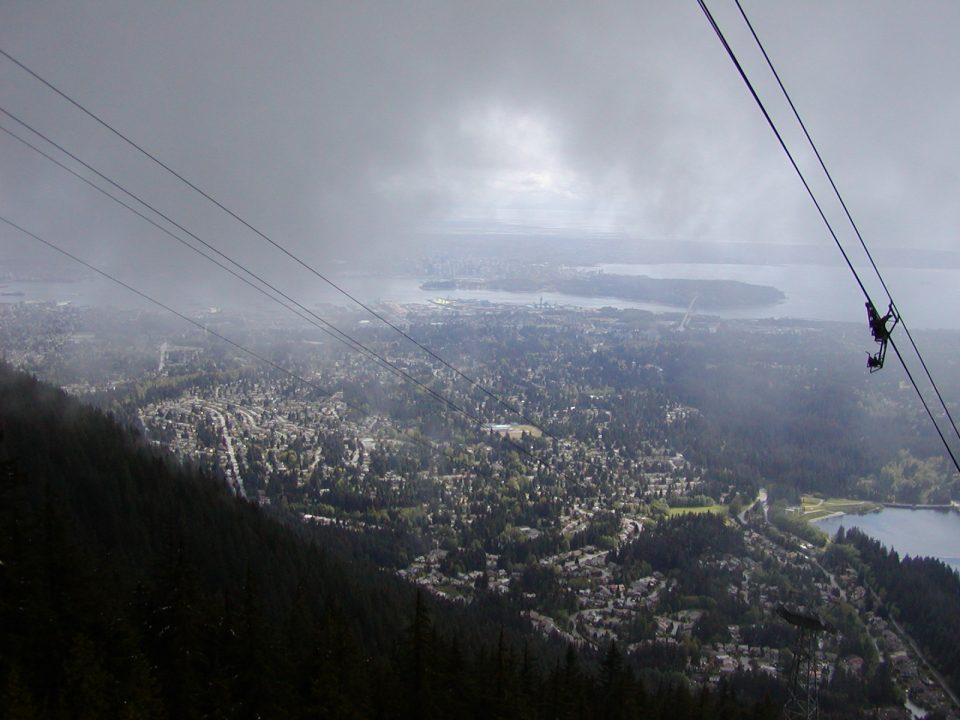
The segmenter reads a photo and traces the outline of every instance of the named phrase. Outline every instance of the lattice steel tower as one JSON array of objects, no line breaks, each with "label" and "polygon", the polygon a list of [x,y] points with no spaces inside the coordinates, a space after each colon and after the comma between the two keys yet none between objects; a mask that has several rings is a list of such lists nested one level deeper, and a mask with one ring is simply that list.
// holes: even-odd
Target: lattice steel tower
[{"label": "lattice steel tower", "polygon": [[777,614],[798,630],[797,638],[793,647],[794,659],[788,679],[788,698],[781,716],[784,720],[819,720],[819,694],[821,675],[818,670],[817,653],[821,633],[834,633],[835,629],[815,614],[809,614],[791,610],[781,604],[777,609]]}]

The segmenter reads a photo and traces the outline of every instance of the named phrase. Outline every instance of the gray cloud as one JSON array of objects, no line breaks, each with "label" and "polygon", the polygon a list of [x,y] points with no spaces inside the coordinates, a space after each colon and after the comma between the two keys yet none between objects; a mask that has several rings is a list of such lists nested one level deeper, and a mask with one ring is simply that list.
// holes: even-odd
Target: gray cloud
[{"label": "gray cloud", "polygon": [[[375,262],[409,251],[427,226],[459,217],[610,229],[644,237],[761,242],[829,242],[804,194],[695,3],[630,2],[156,3],[116,1],[94,3],[6,2],[0,9],[0,44],[251,221],[328,272],[341,260]],[[959,215],[955,127],[960,126],[959,50],[960,7],[953,2],[746,3],[869,239],[879,245],[955,248]],[[0,205],[5,213],[115,268],[156,267],[171,272],[197,264],[139,222],[0,137]],[[278,281],[309,282],[253,238],[5,61],[0,62],[1,103],[143,194],[200,235],[261,266]],[[756,78],[762,71],[729,2],[713,2],[714,9]],[[781,121],[786,117],[769,81],[759,82]]]}]

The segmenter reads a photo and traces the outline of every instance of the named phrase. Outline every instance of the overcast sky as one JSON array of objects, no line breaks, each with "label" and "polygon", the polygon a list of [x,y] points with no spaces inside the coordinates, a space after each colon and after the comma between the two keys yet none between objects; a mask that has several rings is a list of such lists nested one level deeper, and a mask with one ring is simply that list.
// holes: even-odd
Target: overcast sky
[{"label": "overcast sky", "polygon": [[[618,232],[629,238],[757,243],[831,243],[813,208],[695,1],[553,2],[183,2],[3,0],[0,4],[0,46],[252,222],[327,272],[341,259],[373,261],[412,248],[423,233],[464,219],[481,228],[505,222],[580,232]],[[807,122],[871,246],[955,249],[960,225],[957,129],[960,123],[960,2],[744,1],[745,7]],[[4,215],[115,270],[196,265],[159,234],[3,134],[0,138],[0,208]],[[250,263],[272,257],[247,233],[2,57],[0,61],[0,104],[209,240]],[[799,154],[807,158],[730,0],[709,3]],[[0,228],[0,243],[16,243],[14,232]],[[30,136],[6,116],[0,125]],[[293,272],[274,259],[276,273]]]}]

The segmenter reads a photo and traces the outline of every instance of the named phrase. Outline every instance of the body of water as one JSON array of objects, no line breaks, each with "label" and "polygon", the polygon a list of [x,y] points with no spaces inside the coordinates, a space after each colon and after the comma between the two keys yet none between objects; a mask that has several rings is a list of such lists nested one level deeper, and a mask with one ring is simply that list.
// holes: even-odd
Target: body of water
[{"label": "body of water", "polygon": [[[863,296],[846,266],[800,265],[688,264],[665,263],[653,265],[615,264],[598,264],[595,268],[611,274],[642,275],[657,278],[675,278],[732,280],[775,287],[787,295],[783,302],[770,306],[741,309],[723,316],[748,319],[767,317],[850,322],[866,322]],[[960,317],[947,309],[960,307],[960,269],[905,268],[884,271],[884,276],[901,312],[912,327],[930,329],[960,329]],[[858,268],[877,305],[885,295],[878,282],[870,279],[869,272]]]},{"label": "body of water", "polygon": [[923,509],[886,508],[879,512],[862,515],[845,515],[816,521],[816,525],[831,536],[842,526],[847,529],[856,527],[890,548],[894,548],[901,555],[936,557],[955,569],[960,570],[960,513],[954,511]]},{"label": "body of water", "polygon": [[[866,315],[862,294],[846,267],[802,265],[782,265],[702,264],[600,264],[592,267],[610,274],[637,275],[666,279],[730,280],[775,287],[785,294],[785,300],[776,304],[716,311],[704,307],[695,310],[729,319],[754,319],[773,318],[866,323]],[[426,302],[433,298],[484,300],[496,303],[532,304],[542,299],[549,304],[597,308],[604,306],[641,309],[653,312],[684,312],[687,308],[604,297],[585,297],[556,293],[528,293],[488,290],[423,291],[419,279],[395,277],[391,278],[344,278],[344,285],[372,301],[378,299],[397,302]],[[960,329],[960,315],[945,309],[960,307],[960,269],[904,269],[887,274],[886,280],[901,310],[912,328],[939,329]],[[867,283],[875,299],[884,298],[884,293]]]},{"label": "body of water", "polygon": [[[731,280],[775,287],[787,295],[782,303],[715,312],[703,307],[694,310],[732,319],[778,318],[866,323],[862,294],[845,267],[806,265],[668,264],[603,264],[589,267],[611,274],[644,275],[655,278]],[[656,312],[683,312],[688,308],[602,297],[585,297],[554,293],[529,293],[488,290],[427,291],[420,288],[423,278],[349,275],[336,278],[337,283],[365,302],[425,303],[437,297],[466,300],[484,300],[495,303],[532,304],[542,299],[549,304],[595,308],[603,307],[634,308]],[[960,315],[944,309],[960,307],[960,269],[904,269],[888,273],[887,281],[900,309],[913,328],[960,329]],[[67,300],[79,305],[115,305],[143,307],[146,302],[101,278],[72,282],[8,282],[2,290],[23,295],[2,295],[0,301],[42,300]],[[201,287],[181,287],[172,280],[169,285],[147,290],[158,299],[184,310],[183,302],[222,306],[225,311],[265,307],[264,299],[243,286],[225,296],[221,290],[207,296]],[[328,302],[348,306],[351,302],[319,281],[291,294],[305,304]],[[877,290],[875,298],[884,296]]]},{"label": "body of water", "polygon": [[[785,300],[776,304],[716,311],[704,307],[695,310],[729,319],[756,319],[773,318],[866,323],[863,297],[847,268],[831,266],[787,265],[702,264],[600,264],[592,267],[610,274],[637,275],[666,279],[730,280],[775,287],[785,294]],[[433,298],[485,300],[495,303],[532,304],[542,299],[549,304],[597,308],[604,306],[641,309],[653,312],[684,312],[687,308],[604,297],[585,297],[556,293],[529,293],[488,290],[423,291],[419,286],[422,280],[410,278],[351,278],[344,278],[345,286],[372,301],[378,299],[397,302],[426,302]],[[887,275],[887,283],[897,300],[898,306],[913,328],[940,329],[960,329],[960,314],[946,312],[946,308],[960,307],[960,269],[903,269]],[[884,296],[883,292],[867,284],[876,299]]]}]

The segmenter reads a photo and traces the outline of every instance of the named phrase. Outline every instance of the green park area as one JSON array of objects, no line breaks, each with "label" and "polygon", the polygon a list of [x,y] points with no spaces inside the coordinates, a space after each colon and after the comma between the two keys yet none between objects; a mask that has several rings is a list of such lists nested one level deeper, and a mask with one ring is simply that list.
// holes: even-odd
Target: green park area
[{"label": "green park area", "polygon": [[838,513],[851,514],[861,514],[877,510],[881,507],[878,503],[838,498],[820,498],[812,496],[802,496],[801,501],[801,515],[804,520],[811,521],[818,520]]},{"label": "green park area", "polygon": [[721,514],[726,514],[729,508],[725,505],[715,504],[711,505],[692,507],[670,507],[668,511],[668,516],[676,516],[686,514],[702,514],[706,513]]}]

